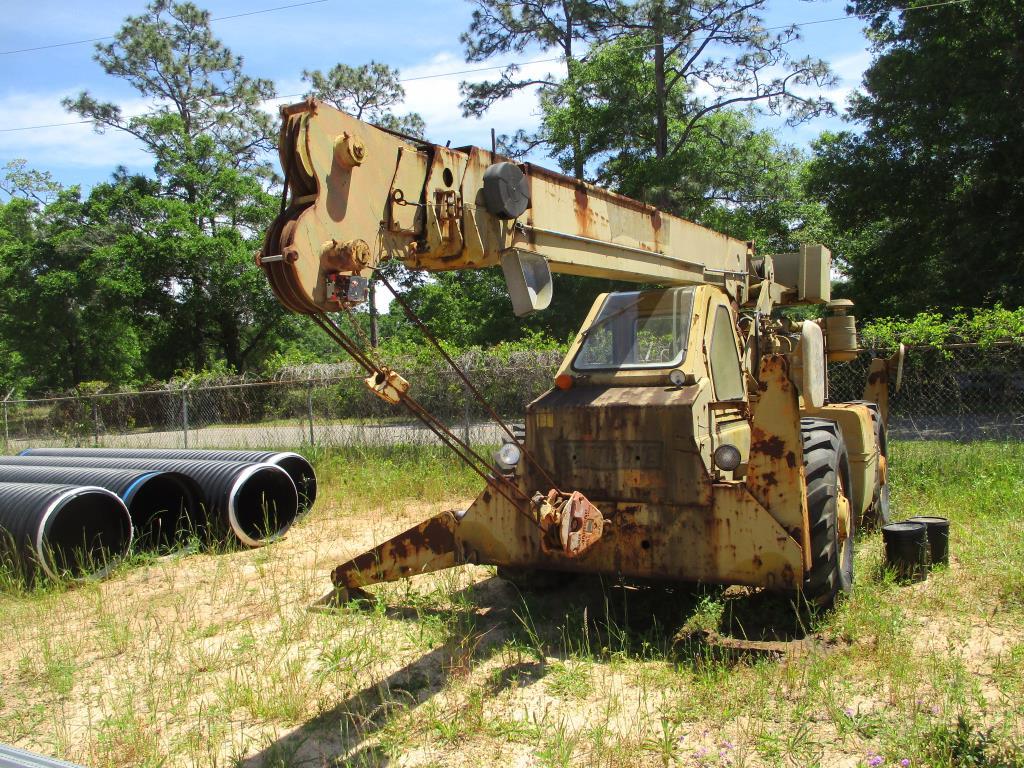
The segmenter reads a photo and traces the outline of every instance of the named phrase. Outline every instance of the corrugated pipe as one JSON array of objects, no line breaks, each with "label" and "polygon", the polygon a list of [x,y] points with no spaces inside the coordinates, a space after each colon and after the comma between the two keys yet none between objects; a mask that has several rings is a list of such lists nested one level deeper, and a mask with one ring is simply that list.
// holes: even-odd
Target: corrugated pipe
[{"label": "corrugated pipe", "polygon": [[150,458],[121,458],[94,456],[72,456],[21,455],[0,457],[0,465],[61,466],[148,470],[179,472],[194,480],[201,490],[205,516],[215,536],[229,531],[247,546],[261,546],[283,535],[297,516],[298,502],[295,486],[289,475],[278,465],[220,461],[196,461]]},{"label": "corrugated pipe", "polygon": [[130,550],[133,532],[130,514],[124,502],[112,491],[96,486],[85,486],[15,483],[0,483],[0,534],[7,559],[30,579],[40,569],[53,579],[65,576],[80,578],[90,575],[103,576]]},{"label": "corrugated pipe", "polygon": [[171,545],[178,541],[183,535],[203,528],[201,502],[202,493],[196,481],[178,472],[131,469],[102,469],[79,467],[0,465],[0,482],[11,482],[41,484],[65,484],[83,486],[98,486],[114,492],[124,501],[131,515],[136,545],[142,547]]},{"label": "corrugated pipe", "polygon": [[162,458],[171,459],[268,463],[278,465],[287,472],[295,484],[303,511],[310,509],[316,499],[317,483],[315,472],[310,462],[299,454],[291,452],[225,450],[153,449],[88,448],[32,448],[22,451],[21,455],[52,456],[99,456],[115,458]]}]

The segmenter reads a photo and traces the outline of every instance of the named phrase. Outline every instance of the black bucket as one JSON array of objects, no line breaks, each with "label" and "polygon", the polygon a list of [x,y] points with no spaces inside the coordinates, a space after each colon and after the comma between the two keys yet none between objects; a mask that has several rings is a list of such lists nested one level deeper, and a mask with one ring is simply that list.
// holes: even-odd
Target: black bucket
[{"label": "black bucket", "polygon": [[905,521],[926,524],[931,565],[947,565],[949,560],[949,534],[950,522],[947,518],[928,516],[916,516]]},{"label": "black bucket", "polygon": [[894,569],[899,580],[914,581],[921,581],[926,578],[928,567],[928,548],[927,527],[924,523],[904,521],[883,526],[882,530],[887,566]]}]

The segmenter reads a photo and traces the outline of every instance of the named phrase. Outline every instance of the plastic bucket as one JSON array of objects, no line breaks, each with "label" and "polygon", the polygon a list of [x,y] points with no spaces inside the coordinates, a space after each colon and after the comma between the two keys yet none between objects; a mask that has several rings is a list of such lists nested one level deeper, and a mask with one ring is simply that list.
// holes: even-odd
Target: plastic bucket
[{"label": "plastic bucket", "polygon": [[908,581],[923,581],[927,574],[929,553],[928,548],[927,527],[924,523],[904,521],[883,526],[882,533],[885,546],[886,564],[895,571],[898,579]]},{"label": "plastic bucket", "polygon": [[950,522],[947,518],[928,516],[916,516],[905,521],[922,523],[926,526],[930,555],[930,563],[934,565],[938,564],[947,565],[949,560],[949,534]]}]

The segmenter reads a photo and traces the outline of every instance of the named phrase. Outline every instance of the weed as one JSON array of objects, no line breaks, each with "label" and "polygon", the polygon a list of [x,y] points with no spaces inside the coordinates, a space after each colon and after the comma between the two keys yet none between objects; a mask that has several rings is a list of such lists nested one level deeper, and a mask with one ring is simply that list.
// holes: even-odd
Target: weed
[{"label": "weed", "polygon": [[545,680],[545,687],[548,692],[560,698],[578,700],[587,698],[593,690],[593,685],[588,666],[579,662],[571,664],[556,662],[548,667],[548,674]]}]

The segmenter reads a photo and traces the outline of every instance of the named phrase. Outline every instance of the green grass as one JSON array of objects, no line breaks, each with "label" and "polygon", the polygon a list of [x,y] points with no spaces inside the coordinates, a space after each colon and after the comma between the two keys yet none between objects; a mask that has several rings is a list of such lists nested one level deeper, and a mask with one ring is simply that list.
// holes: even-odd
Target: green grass
[{"label": "green grass", "polygon": [[[794,609],[788,599],[712,587],[636,588],[588,578],[544,594],[521,594],[484,567],[470,567],[373,588],[373,601],[329,610],[310,610],[339,560],[435,511],[474,497],[480,480],[438,449],[397,448],[313,451],[323,490],[316,507],[282,543],[257,551],[184,549],[161,558],[139,554],[104,583],[7,585],[0,592],[0,625],[8,628],[0,659],[0,740],[96,766],[296,766],[313,765],[508,766],[752,766],[909,765],[918,768],[1020,768],[1024,721],[1024,514],[1024,445],[1014,444],[895,443],[892,448],[893,509],[899,517],[933,513],[951,518],[951,563],[917,585],[898,585],[883,568],[879,534],[863,534],[856,543],[856,590],[832,612],[820,614]],[[765,624],[787,637],[812,632],[831,641],[829,649],[787,658],[728,655],[699,641],[702,629],[738,635]]]}]

